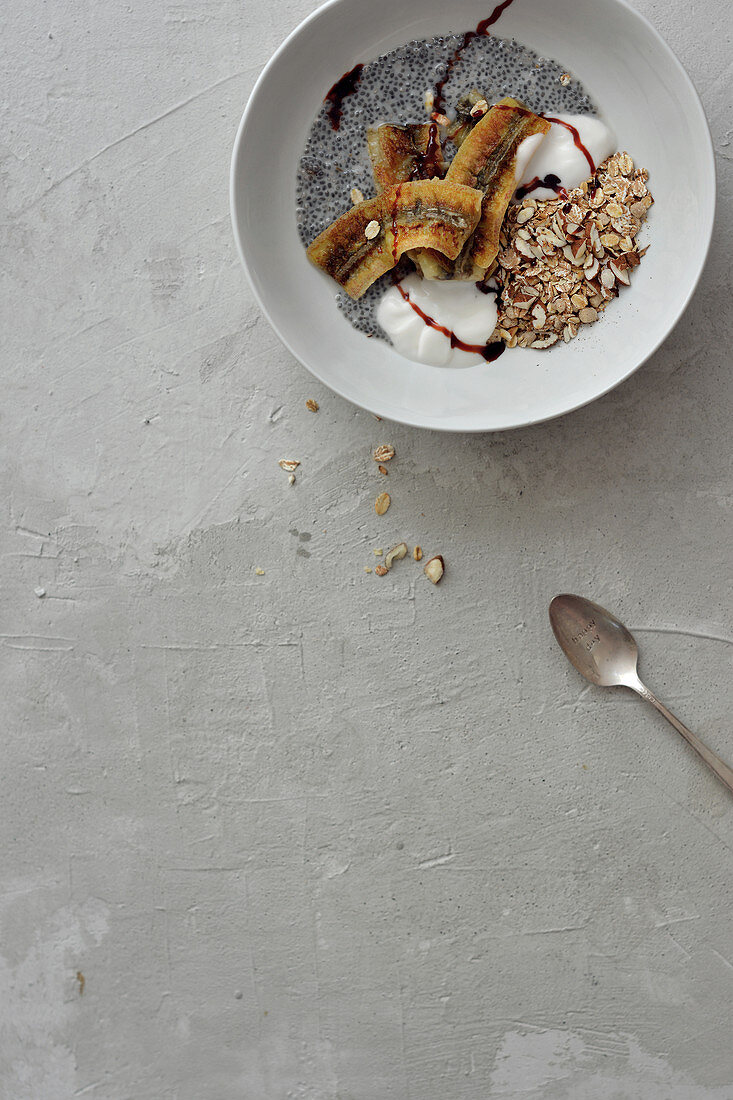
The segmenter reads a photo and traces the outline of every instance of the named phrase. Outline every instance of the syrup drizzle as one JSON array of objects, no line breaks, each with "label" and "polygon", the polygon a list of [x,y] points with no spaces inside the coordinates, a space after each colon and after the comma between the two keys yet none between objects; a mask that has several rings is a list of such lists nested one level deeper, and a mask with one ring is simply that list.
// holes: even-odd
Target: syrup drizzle
[{"label": "syrup drizzle", "polygon": [[428,139],[424,153],[417,155],[409,179],[414,180],[430,179],[439,174],[438,167],[438,159],[442,151],[442,147],[439,135],[439,129],[437,123],[433,122],[429,126]]},{"label": "syrup drizzle", "polygon": [[343,100],[355,92],[364,68],[363,64],[359,63],[351,70],[343,75],[331,88],[323,101],[328,103],[327,114],[333,130],[338,131],[340,126],[343,108]]},{"label": "syrup drizzle", "polygon": [[545,188],[553,191],[562,198],[567,198],[567,191],[561,184],[559,177],[553,173],[549,173],[542,179],[536,176],[527,183],[516,189],[515,196],[516,200],[520,200],[533,191],[540,188]]},{"label": "syrup drizzle", "polygon": [[543,116],[548,122],[557,124],[562,126],[571,132],[575,146],[583,153],[590,167],[591,173],[593,176],[596,171],[596,166],[588,150],[581,140],[579,132],[573,125],[555,117],[547,116]]},{"label": "syrup drizzle", "polygon": [[489,35],[489,27],[495,24],[507,7],[511,4],[514,0],[502,0],[494,9],[489,17],[479,22],[475,30],[466,32],[461,43],[448,61],[445,75],[434,87],[434,111],[439,113],[444,111],[444,92],[445,86],[450,77],[454,67],[469,44],[476,38]]},{"label": "syrup drizzle", "polygon": [[440,324],[436,320],[426,313],[412,300],[398,281],[396,287],[403,298],[425,323],[429,327],[441,333],[450,340],[451,347],[473,354],[481,355],[488,362],[494,362],[504,351],[506,345],[500,341],[479,345],[468,344],[463,341],[451,330]]},{"label": "syrup drizzle", "polygon": [[500,292],[497,287],[488,285],[492,276],[487,275],[475,284],[478,290],[482,293],[487,295],[491,293],[495,294],[498,301]]}]

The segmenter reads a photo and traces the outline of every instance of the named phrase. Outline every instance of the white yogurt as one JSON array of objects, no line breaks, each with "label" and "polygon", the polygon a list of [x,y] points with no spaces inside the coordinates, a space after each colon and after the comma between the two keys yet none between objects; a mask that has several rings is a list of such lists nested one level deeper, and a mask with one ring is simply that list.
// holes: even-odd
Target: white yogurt
[{"label": "white yogurt", "polygon": [[[466,344],[484,346],[489,342],[496,326],[497,314],[495,295],[482,293],[473,282],[424,280],[415,273],[404,278],[400,285],[415,306]],[[450,338],[430,326],[402,296],[397,286],[392,286],[384,294],[377,310],[377,321],[390,338],[396,350],[406,358],[433,366],[448,366],[465,367],[485,362],[483,357],[451,346]]]},{"label": "white yogurt", "polygon": [[[530,161],[536,153],[539,145],[545,140],[545,134],[539,133],[530,136],[524,139],[517,148],[515,164],[515,186],[519,187],[523,181],[525,182],[526,170]],[[534,174],[529,178],[533,178]]]},{"label": "white yogurt", "polygon": [[[589,163],[583,152],[575,146],[573,134],[565,127],[554,122],[543,140],[536,142],[534,136],[524,140],[518,148],[517,186],[528,183],[536,177],[543,180],[549,173],[559,177],[560,185],[567,190],[577,187],[592,174]],[[615,138],[609,127],[598,118],[566,114],[553,116],[571,125],[578,131],[581,143],[586,147],[596,166],[600,164],[616,150]],[[531,192],[532,197],[543,200],[556,197],[551,189],[539,187]],[[529,142],[535,143],[527,149]],[[524,163],[519,165],[520,156]],[[529,152],[529,158],[522,155]]]}]

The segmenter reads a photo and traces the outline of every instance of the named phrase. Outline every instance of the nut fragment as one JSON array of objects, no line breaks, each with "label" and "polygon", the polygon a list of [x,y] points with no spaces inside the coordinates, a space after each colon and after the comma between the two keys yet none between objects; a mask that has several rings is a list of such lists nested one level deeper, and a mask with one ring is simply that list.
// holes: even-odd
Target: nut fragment
[{"label": "nut fragment", "polygon": [[380,232],[380,223],[375,220],[371,220],[366,226],[364,231],[365,237],[369,240],[376,238]]},{"label": "nut fragment", "polygon": [[295,484],[296,480],[295,476],[292,472],[288,477],[288,481],[290,485],[291,485]]},{"label": "nut fragment", "polygon": [[421,560],[423,556],[423,552],[421,547],[418,545],[414,547],[413,554],[413,558],[417,563]]},{"label": "nut fragment", "polygon": [[630,280],[627,271],[620,268],[615,262],[611,262],[610,265],[611,270],[619,281],[625,285],[630,285]]},{"label": "nut fragment", "polygon": [[300,460],[294,460],[290,459],[288,460],[282,459],[284,460],[279,460],[279,466],[284,470],[290,472],[294,471],[300,464]]},{"label": "nut fragment", "polygon": [[560,82],[563,86],[567,86],[571,81],[571,77],[569,73],[565,72],[560,76]]},{"label": "nut fragment", "polygon": [[599,268],[599,260],[594,256],[589,258],[591,263],[584,269],[585,280],[591,281],[598,274]]},{"label": "nut fragment", "polygon": [[308,399],[305,403],[307,409],[315,413],[319,410],[319,406],[318,402],[313,399]]},{"label": "nut fragment", "polygon": [[532,259],[536,258],[534,249],[532,247],[528,242],[518,237],[515,241],[515,247],[518,252]]},{"label": "nut fragment", "polygon": [[475,103],[470,112],[471,118],[478,119],[484,116],[489,111],[489,106],[486,100],[482,98]]},{"label": "nut fragment", "polygon": [[392,459],[396,453],[395,448],[389,444],[385,444],[377,447],[373,452],[373,459],[377,462],[386,462]]},{"label": "nut fragment", "polygon": [[379,465],[378,468],[380,473],[384,475],[388,475],[388,471],[386,467],[382,465]]},{"label": "nut fragment", "polygon": [[402,560],[407,554],[408,548],[405,542],[399,544],[389,551],[385,557],[384,563],[387,569],[391,568],[391,567],[395,561]]},{"label": "nut fragment", "polygon": [[384,515],[389,508],[391,503],[391,499],[388,493],[385,492],[378,495],[375,502],[375,510],[378,515]]},{"label": "nut fragment", "polygon": [[260,568],[256,568],[255,570],[255,574],[259,576],[265,575],[265,571],[264,570]]},{"label": "nut fragment", "polygon": [[351,189],[350,196],[352,203],[356,205],[364,202],[364,196],[360,189],[355,187]]},{"label": "nut fragment", "polygon": [[380,564],[380,565],[376,566],[374,571],[376,575],[380,576],[384,576],[388,574],[388,569],[384,565]]},{"label": "nut fragment", "polygon": [[424,568],[424,573],[433,584],[437,584],[441,579],[444,573],[445,567],[444,559],[441,555],[437,555],[429,560]]}]

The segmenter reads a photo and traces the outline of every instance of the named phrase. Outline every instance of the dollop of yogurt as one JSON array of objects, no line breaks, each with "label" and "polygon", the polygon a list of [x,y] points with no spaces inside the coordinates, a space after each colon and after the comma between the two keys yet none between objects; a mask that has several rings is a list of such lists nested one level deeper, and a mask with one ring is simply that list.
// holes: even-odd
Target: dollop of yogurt
[{"label": "dollop of yogurt", "polygon": [[[584,152],[576,146],[573,133],[558,122],[553,122],[546,136],[534,135],[525,139],[518,147],[516,173],[518,187],[529,183],[536,178],[543,180],[550,174],[559,178],[559,185],[568,191],[578,186],[593,173]],[[596,117],[584,115],[558,114],[555,118],[572,126],[578,133],[581,142],[588,151],[596,167],[616,150],[615,136],[606,123]],[[531,190],[532,197],[541,200],[555,198],[555,192],[548,188],[538,187]]]},{"label": "dollop of yogurt", "polygon": [[497,322],[496,295],[483,293],[473,282],[424,280],[416,274],[409,274],[396,286],[390,287],[383,296],[377,311],[377,321],[389,337],[396,350],[406,358],[429,365],[465,367],[485,363],[481,355],[452,345],[450,333],[466,345],[482,347],[489,343]]}]

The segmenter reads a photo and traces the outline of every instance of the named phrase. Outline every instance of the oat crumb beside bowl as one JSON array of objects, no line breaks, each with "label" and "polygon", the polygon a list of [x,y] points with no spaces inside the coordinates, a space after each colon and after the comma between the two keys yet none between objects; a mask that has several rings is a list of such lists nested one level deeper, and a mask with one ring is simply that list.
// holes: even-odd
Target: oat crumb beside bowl
[{"label": "oat crumb beside bowl", "polygon": [[[259,80],[240,127],[232,165],[232,214],[242,259],[260,303],[287,347],[330,388],[381,417],[443,430],[499,430],[547,419],[589,402],[626,378],[658,347],[685,308],[705,262],[714,212],[714,173],[709,133],[697,96],[680,65],[651,26],[621,0],[585,3],[579,20],[577,0],[560,0],[550,9],[538,0],[517,0],[484,13],[475,3],[456,3],[447,13],[436,3],[407,0],[399,9],[377,0],[368,17],[356,0],[333,0],[311,16],[281,47]],[[277,83],[293,92],[293,111],[266,124],[264,106]],[[273,271],[272,254],[287,260]]]}]

